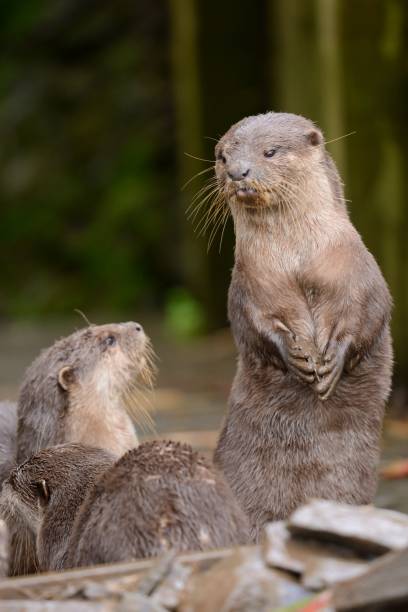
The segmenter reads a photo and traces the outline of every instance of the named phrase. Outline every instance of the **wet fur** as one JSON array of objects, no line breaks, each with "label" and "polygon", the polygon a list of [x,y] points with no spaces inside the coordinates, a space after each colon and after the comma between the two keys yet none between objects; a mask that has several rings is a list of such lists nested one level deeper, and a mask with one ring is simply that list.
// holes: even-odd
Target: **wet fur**
[{"label": "wet fur", "polygon": [[[198,550],[248,543],[249,528],[247,519],[235,500],[229,487],[221,475],[187,445],[163,441],[145,442],[115,462],[115,456],[105,451],[81,445],[67,444],[43,450],[14,470],[4,485],[0,503],[5,513],[21,516],[25,522],[30,524],[35,533],[39,567],[41,572],[159,555],[171,547],[179,551]],[[38,489],[38,483],[43,483],[47,493],[46,502]]]},{"label": "wet fur", "polygon": [[[4,514],[31,526],[35,539],[35,547],[38,559],[37,564],[39,570],[60,569],[66,565],[69,540],[77,511],[84,499],[90,486],[115,462],[115,456],[105,450],[73,444],[67,444],[43,450],[16,468],[5,482],[0,500],[0,504]],[[44,483],[50,496],[47,505],[38,494],[38,483]]]},{"label": "wet fur", "polygon": [[[228,180],[221,160],[216,161],[219,186],[229,203],[234,220],[236,238],[235,261],[229,292],[229,318],[239,354],[237,371],[230,395],[229,407],[214,458],[250,519],[255,539],[265,521],[285,518],[308,497],[319,497],[360,504],[372,501],[376,488],[376,470],[379,454],[379,442],[385,403],[390,391],[392,367],[392,351],[389,327],[391,298],[379,268],[350,221],[346,209],[341,182],[333,161],[325,150],[322,135],[312,123],[301,117],[278,112],[245,119],[230,130],[217,145],[216,155],[223,151],[231,164],[247,164],[253,171],[247,182],[259,187],[257,199],[248,207],[236,198],[234,185]],[[301,379],[302,373],[289,358],[295,347],[306,359],[297,363],[315,365],[307,374],[308,382]],[[271,142],[280,145],[279,154],[269,161],[262,158],[262,152]],[[338,381],[330,374],[324,375],[331,354],[340,377]],[[284,335],[279,327],[281,323],[292,333]],[[323,391],[329,376],[333,378],[328,391]]]},{"label": "wet fur", "polygon": [[187,445],[163,441],[142,443],[138,448],[128,452],[103,476],[89,493],[79,512],[73,531],[68,565],[72,567],[128,560],[159,555],[171,548],[181,551],[209,549],[248,543],[249,533],[247,519],[235,500],[229,487],[222,476],[209,464]]}]

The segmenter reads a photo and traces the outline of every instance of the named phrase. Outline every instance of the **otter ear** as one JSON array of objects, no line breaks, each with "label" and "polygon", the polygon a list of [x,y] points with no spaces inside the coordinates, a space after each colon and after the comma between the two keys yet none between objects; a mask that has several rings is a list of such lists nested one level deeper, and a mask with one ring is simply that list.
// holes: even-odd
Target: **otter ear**
[{"label": "otter ear", "polygon": [[50,494],[48,486],[45,480],[43,479],[36,483],[37,495],[38,498],[41,506],[46,506],[48,503],[50,498]]},{"label": "otter ear", "polygon": [[61,368],[58,374],[58,382],[60,386],[63,390],[68,391],[69,389],[76,380],[74,368],[71,366],[65,366]]},{"label": "otter ear", "polygon": [[317,130],[312,130],[306,134],[306,138],[309,144],[313,145],[311,146],[316,146],[322,143],[323,142],[323,138],[321,133]]}]

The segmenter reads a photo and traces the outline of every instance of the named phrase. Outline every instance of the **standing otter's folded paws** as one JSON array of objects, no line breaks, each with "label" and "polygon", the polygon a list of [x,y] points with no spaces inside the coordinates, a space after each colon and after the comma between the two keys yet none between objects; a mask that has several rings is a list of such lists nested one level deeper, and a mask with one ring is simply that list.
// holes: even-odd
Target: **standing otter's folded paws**
[{"label": "standing otter's folded paws", "polygon": [[340,341],[334,340],[330,341],[322,360],[322,364],[317,369],[318,380],[315,387],[321,401],[327,400],[333,393],[344,371],[348,355],[352,344],[352,340],[350,336],[346,336]]},{"label": "standing otter's folded paws", "polygon": [[281,357],[286,369],[299,379],[306,383],[311,384],[315,382],[317,375],[317,369],[316,360],[313,349],[305,348],[308,345],[300,339],[284,324],[279,319],[273,319],[273,325],[272,338],[274,342],[279,348]]}]

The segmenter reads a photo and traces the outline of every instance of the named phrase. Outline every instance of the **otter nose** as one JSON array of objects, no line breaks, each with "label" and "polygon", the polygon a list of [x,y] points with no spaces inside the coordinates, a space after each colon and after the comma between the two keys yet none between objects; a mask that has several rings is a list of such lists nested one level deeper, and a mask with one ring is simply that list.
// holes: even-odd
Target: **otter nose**
[{"label": "otter nose", "polygon": [[244,167],[240,166],[238,167],[230,167],[227,172],[229,177],[234,181],[239,181],[247,177],[250,171],[250,169],[245,166]]},{"label": "otter nose", "polygon": [[142,332],[143,330],[143,326],[138,323],[131,321],[124,324],[133,329],[137,332]]}]

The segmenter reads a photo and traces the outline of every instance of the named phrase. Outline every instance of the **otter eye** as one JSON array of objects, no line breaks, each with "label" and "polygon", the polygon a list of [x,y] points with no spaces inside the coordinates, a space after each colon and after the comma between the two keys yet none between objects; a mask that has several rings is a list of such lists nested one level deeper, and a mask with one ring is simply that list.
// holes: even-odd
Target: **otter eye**
[{"label": "otter eye", "polygon": [[117,342],[117,340],[115,336],[114,335],[110,335],[105,338],[105,344],[108,346],[114,346]]},{"label": "otter eye", "polygon": [[273,157],[275,154],[277,149],[275,148],[273,148],[266,151],[264,151],[264,157],[269,158]]}]

